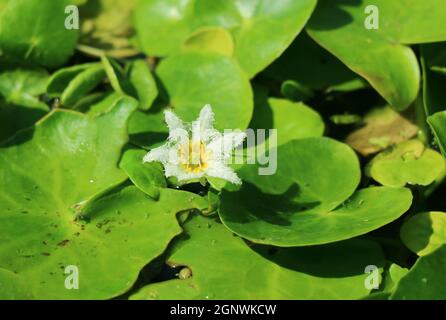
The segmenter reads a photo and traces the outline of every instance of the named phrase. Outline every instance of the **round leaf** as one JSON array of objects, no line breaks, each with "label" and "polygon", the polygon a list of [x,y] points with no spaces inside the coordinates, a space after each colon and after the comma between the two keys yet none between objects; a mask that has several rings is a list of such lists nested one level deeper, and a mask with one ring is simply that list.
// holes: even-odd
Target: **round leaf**
[{"label": "round leaf", "polygon": [[[2,237],[6,245],[0,251],[2,262],[0,269],[0,288],[16,287],[17,284],[26,283],[26,290],[22,289],[15,297],[22,299],[32,297],[36,299],[107,299],[124,293],[132,286],[143,266],[161,254],[167,246],[170,240],[181,232],[175,214],[183,210],[200,207],[200,197],[187,192],[165,189],[161,191],[160,199],[156,202],[133,186],[119,188],[101,196],[88,204],[82,211],[82,220],[76,220],[69,210],[55,207],[58,211],[43,213],[38,210],[30,211],[26,214],[5,212],[3,208],[0,216]],[[64,271],[67,266],[77,266],[79,277],[79,286],[77,290],[66,290],[65,281],[68,276]],[[8,271],[16,277],[4,277],[2,270]],[[0,299],[11,293],[2,289]]]},{"label": "round leaf", "polygon": [[322,244],[346,239],[363,234],[378,228],[398,218],[410,207],[412,197],[408,189],[400,188],[370,188],[358,191],[350,198],[359,183],[360,175],[358,160],[352,150],[343,144],[327,138],[310,138],[290,142],[277,148],[277,172],[269,176],[259,176],[258,166],[246,165],[238,172],[244,181],[240,190],[235,192],[223,190],[219,213],[224,225],[239,235],[257,243],[263,243],[286,247]]},{"label": "round leaf", "polygon": [[418,140],[410,140],[399,144],[387,151],[385,151],[376,156],[370,163],[367,171],[368,175],[383,185],[388,186],[401,187],[407,184],[420,185],[429,185],[445,171],[445,162],[442,156],[438,153],[431,149],[426,149],[423,143]]},{"label": "round leaf", "polygon": [[[374,243],[362,240],[354,240],[320,247],[278,249],[275,253],[263,247],[250,247],[241,239],[236,237],[219,223],[202,217],[195,217],[184,225],[189,239],[178,242],[168,260],[169,264],[177,266],[187,266],[191,271],[191,277],[184,280],[179,279],[152,284],[145,287],[130,298],[135,299],[294,299],[356,299],[368,294],[369,290],[364,287],[364,280],[369,275],[364,273],[365,266],[373,264],[381,268],[384,262],[384,258],[378,246]],[[322,257],[325,263],[319,263]],[[202,257],[206,252],[206,260]]]},{"label": "round leaf", "polygon": [[47,67],[56,67],[65,63],[74,51],[78,36],[78,30],[74,29],[69,30],[65,26],[65,20],[69,16],[65,14],[65,8],[70,4],[70,0],[54,0],[50,1],[30,0],[1,0],[4,6],[0,11],[0,49],[4,54],[40,64]]},{"label": "round leaf", "polygon": [[247,127],[252,115],[253,105],[252,90],[248,79],[233,59],[218,54],[190,52],[172,56],[162,61],[157,69],[157,73],[166,91],[169,100],[168,105],[173,108],[177,115],[183,120],[188,122],[196,119],[202,107],[210,103],[215,114],[215,127],[220,130],[237,128],[242,130]]}]

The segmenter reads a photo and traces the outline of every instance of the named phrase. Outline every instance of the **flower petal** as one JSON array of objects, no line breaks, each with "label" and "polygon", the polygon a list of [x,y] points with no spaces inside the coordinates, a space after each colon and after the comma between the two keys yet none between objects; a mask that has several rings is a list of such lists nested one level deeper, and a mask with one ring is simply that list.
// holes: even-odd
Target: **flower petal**
[{"label": "flower petal", "polygon": [[186,129],[181,119],[176,116],[175,113],[170,110],[166,110],[164,111],[165,121],[169,129],[169,131],[172,131],[178,129]]},{"label": "flower petal", "polygon": [[246,133],[239,131],[231,131],[233,132],[225,133],[219,137],[211,141],[205,148],[210,151],[214,159],[222,159],[230,157],[232,154],[232,150],[241,145],[246,137]]},{"label": "flower petal", "polygon": [[167,144],[158,147],[151,150],[144,156],[143,161],[144,162],[148,162],[159,161],[164,164],[168,162],[169,158],[169,148]]},{"label": "flower petal", "polygon": [[241,184],[242,182],[241,180],[234,171],[233,169],[220,162],[216,161],[212,162],[206,170],[206,175],[210,177],[220,178],[228,181],[235,184]]},{"label": "flower petal", "polygon": [[206,143],[210,140],[216,136],[221,135],[218,131],[213,128],[214,118],[214,114],[211,106],[208,104],[201,109],[199,116],[197,120],[193,121],[192,126],[192,139],[195,141],[202,141]]}]

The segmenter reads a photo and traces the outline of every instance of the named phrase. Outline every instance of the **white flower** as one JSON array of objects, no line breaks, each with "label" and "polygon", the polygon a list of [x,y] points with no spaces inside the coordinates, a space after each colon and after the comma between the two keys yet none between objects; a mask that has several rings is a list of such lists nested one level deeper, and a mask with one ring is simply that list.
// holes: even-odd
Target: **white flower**
[{"label": "white flower", "polygon": [[190,127],[186,126],[173,112],[168,110],[164,112],[166,122],[169,129],[169,135],[167,143],[160,147],[153,149],[145,155],[143,162],[160,161],[164,167],[166,177],[175,177],[180,181],[200,179],[204,177],[212,177],[221,178],[236,184],[241,184],[241,180],[232,169],[225,164],[225,161],[232,156],[232,150],[241,144],[246,137],[246,133],[238,131],[222,134],[213,128],[214,114],[210,105],[206,105],[202,109],[197,120],[192,122]]}]

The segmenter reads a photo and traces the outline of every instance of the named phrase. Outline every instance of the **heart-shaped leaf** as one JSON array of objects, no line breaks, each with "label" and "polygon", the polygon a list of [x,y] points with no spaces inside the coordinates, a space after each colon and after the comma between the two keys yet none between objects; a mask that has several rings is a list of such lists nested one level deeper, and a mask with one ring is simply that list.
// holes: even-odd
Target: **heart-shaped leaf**
[{"label": "heart-shaped leaf", "polygon": [[[311,138],[291,141],[277,148],[277,171],[271,175],[259,175],[258,166],[246,165],[239,170],[239,174],[245,182],[239,191],[233,192],[223,190],[219,215],[226,226],[239,235],[257,243],[271,244],[284,247],[322,244],[346,239],[363,234],[378,228],[398,218],[410,207],[412,197],[408,189],[379,187],[364,189],[357,192],[351,197],[359,182],[360,175],[357,158],[351,149],[343,144],[327,138]],[[276,152],[270,151],[270,156]]]},{"label": "heart-shaped leaf", "polygon": [[415,99],[419,91],[420,71],[417,59],[414,53],[407,45],[440,41],[446,40],[446,31],[443,26],[446,13],[443,0],[432,0],[426,1],[410,0],[396,3],[388,0],[338,1],[323,0],[318,2],[317,7],[307,27],[310,36],[326,49],[336,56],[350,68],[363,77],[396,109],[402,110],[408,107]]},{"label": "heart-shaped leaf", "polygon": [[[163,252],[168,242],[180,231],[174,213],[188,209],[207,206],[206,201],[193,194],[171,190],[161,191],[158,203],[134,187],[122,187],[104,194],[106,190],[124,181],[127,177],[117,166],[122,147],[126,141],[126,126],[127,120],[136,107],[136,101],[124,97],[108,112],[95,118],[72,112],[57,110],[36,125],[33,130],[23,132],[0,149],[1,177],[2,190],[0,208],[0,237],[4,245],[0,249],[0,269],[14,273],[16,277],[4,277],[0,273],[0,287],[10,286],[16,278],[27,283],[27,293],[38,299],[73,298],[109,298],[125,292],[133,284],[142,266]],[[65,267],[70,265],[76,266],[79,270],[79,290],[67,290],[64,284],[66,278]],[[127,250],[116,256],[116,248],[124,246]],[[25,170],[18,163],[26,163]]]},{"label": "heart-shaped leaf", "polygon": [[413,216],[402,225],[400,233],[401,238],[407,247],[420,256],[423,256],[431,253],[444,244],[446,244],[446,213],[433,211],[434,212],[425,212],[417,214]]},{"label": "heart-shaped leaf", "polygon": [[410,140],[401,143],[390,149],[381,153],[374,158],[369,165],[367,170],[367,174],[383,185],[388,186],[401,187],[407,184],[420,185],[429,185],[445,171],[445,162],[442,156],[437,152],[431,149],[425,148],[424,144],[418,140]]},{"label": "heart-shaped leaf", "polygon": [[30,0],[0,0],[0,50],[8,56],[34,62],[44,66],[53,68],[63,64],[70,57],[74,50],[77,40],[79,32],[77,29],[66,29],[65,22],[68,17],[65,13],[65,8],[71,4],[69,0],[54,0],[50,1]]},{"label": "heart-shaped leaf", "polygon": [[[189,238],[178,242],[168,260],[169,264],[177,266],[187,266],[191,271],[191,277],[184,280],[177,279],[148,285],[131,297],[133,299],[356,299],[369,293],[364,284],[365,278],[369,275],[364,273],[365,266],[372,264],[382,268],[384,259],[378,246],[372,242],[361,240],[353,240],[330,245],[305,248],[270,249],[263,247],[250,247],[241,239],[236,237],[219,223],[202,217],[195,217],[185,224],[185,230]],[[319,263],[322,256],[325,263]],[[207,259],[202,259],[205,252]]]},{"label": "heart-shaped leaf", "polygon": [[135,12],[135,23],[139,40],[145,52],[152,55],[165,56],[179,51],[183,42],[192,33],[202,27],[222,27],[230,31],[234,39],[235,45],[234,55],[242,67],[251,77],[263,69],[278,57],[292,41],[304,26],[316,4],[316,0],[303,0],[297,1],[289,0],[273,2],[266,0],[245,1],[241,0],[215,0],[211,2],[204,0],[176,0],[167,2],[163,0],[143,0],[138,3]]},{"label": "heart-shaped leaf", "polygon": [[[95,199],[82,210],[82,220],[74,220],[74,216],[68,209],[46,206],[47,214],[37,207],[43,203],[36,203],[34,210],[30,208],[27,214],[9,211],[2,208],[1,221],[1,237],[5,244],[0,250],[1,261],[0,270],[0,288],[7,288],[26,283],[26,290],[16,293],[15,298],[56,299],[106,299],[122,294],[131,287],[143,266],[163,252],[170,240],[181,232],[175,213],[182,211],[203,206],[202,200],[199,196],[186,192],[167,189],[162,190],[158,201],[153,200],[135,187],[130,186],[118,188]],[[68,266],[76,268],[78,276],[78,290],[71,289],[65,285],[69,272],[64,272]],[[1,290],[0,298],[8,298],[9,292]],[[60,211],[49,212],[52,208]]]}]

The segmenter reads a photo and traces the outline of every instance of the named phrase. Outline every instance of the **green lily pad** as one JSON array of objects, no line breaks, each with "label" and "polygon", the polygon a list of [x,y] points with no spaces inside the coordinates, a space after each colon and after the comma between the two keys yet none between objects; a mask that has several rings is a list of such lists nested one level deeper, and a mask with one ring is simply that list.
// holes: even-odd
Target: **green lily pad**
[{"label": "green lily pad", "polygon": [[150,55],[163,56],[178,52],[182,44],[190,34],[202,27],[222,27],[231,32],[235,43],[235,51],[234,55],[242,67],[251,77],[263,69],[279,56],[299,33],[309,18],[316,4],[315,0],[286,1],[274,2],[263,0],[247,1],[239,0],[216,0],[211,2],[204,0],[175,0],[167,2],[163,0],[144,0],[139,2],[135,10],[135,24],[138,35],[138,39],[144,51]]},{"label": "green lily pad", "polygon": [[223,189],[219,213],[223,223],[235,233],[254,242],[286,247],[322,244],[346,239],[369,232],[391,222],[401,216],[410,206],[412,197],[410,191],[404,188],[377,187],[364,189],[353,194],[359,182],[360,175],[358,161],[352,150],[343,144],[327,138],[309,138],[289,142],[277,148],[277,171],[271,175],[259,176],[258,165],[245,165],[238,172],[244,183],[239,191],[231,192]]},{"label": "green lily pad", "polygon": [[[0,270],[11,271],[17,278],[6,277],[0,271],[0,288],[15,285],[19,281],[27,283],[26,291],[18,293],[17,298],[24,298],[31,295],[36,299],[106,299],[122,294],[131,287],[143,266],[161,254],[167,246],[170,240],[181,232],[175,213],[202,206],[200,197],[187,192],[166,189],[162,190],[158,201],[153,200],[135,187],[129,186],[118,188],[103,195],[88,204],[82,211],[83,220],[74,220],[74,215],[66,208],[51,214],[41,214],[41,209],[31,211],[26,214],[5,212],[3,208],[0,216],[2,221],[2,239],[7,245],[0,249],[1,262]],[[66,266],[77,266],[79,274],[79,288],[75,290],[67,290],[64,285],[67,274],[64,273]],[[2,290],[0,297],[8,298],[9,293]]]},{"label": "green lily pad", "polygon": [[412,251],[416,253],[420,256],[428,255],[444,244],[446,244],[446,213],[433,211],[434,212],[425,212],[417,214],[413,216],[402,225],[400,233],[401,238],[406,246]]},{"label": "green lily pad", "polygon": [[377,155],[370,163],[366,171],[369,176],[383,185],[388,186],[401,187],[407,184],[427,186],[437,179],[445,170],[445,160],[439,153],[431,149],[426,148],[422,142],[418,140],[410,140],[401,143],[392,148]]},{"label": "green lily pad", "polygon": [[414,266],[411,269],[399,282],[395,291],[390,298],[394,300],[442,300],[446,299],[446,288],[444,284],[444,271],[446,268],[446,245],[443,245],[431,253],[418,259]]},{"label": "green lily pad", "polygon": [[[297,139],[322,136],[325,127],[321,116],[315,111],[302,103],[295,103],[284,99],[260,97],[256,97],[256,99],[253,119],[249,127],[253,129],[277,129],[277,137],[278,145],[284,144],[290,140]],[[258,96],[262,94],[255,94]]]},{"label": "green lily pad", "polygon": [[77,29],[69,30],[64,27],[67,16],[65,13],[65,7],[70,5],[70,0],[64,0],[42,1],[38,0],[0,0],[0,51],[9,56],[37,63],[43,66],[53,68],[65,63],[74,51],[79,32]]},{"label": "green lily pad", "polygon": [[427,115],[431,115],[442,110],[446,109],[446,94],[444,89],[446,76],[444,74],[437,72],[437,68],[446,68],[446,43],[433,43],[431,44],[426,44],[421,46],[423,74],[423,96]]},{"label": "green lily pad", "polygon": [[311,202],[316,201],[328,210],[333,209],[351,196],[359,184],[360,176],[359,160],[353,150],[345,144],[327,137],[314,137],[290,141],[268,152],[272,155],[277,154],[277,159],[271,158],[271,166],[276,159],[277,171],[267,175],[259,175],[259,165],[245,165],[238,172],[243,180],[256,186],[263,192],[275,195],[280,195],[288,191],[290,196],[294,195],[295,199],[305,202]]},{"label": "green lily pad", "polygon": [[176,114],[183,120],[188,122],[196,119],[202,107],[210,103],[215,114],[215,127],[220,130],[237,128],[244,129],[248,126],[253,110],[253,94],[248,78],[233,59],[219,54],[190,52],[172,56],[162,61],[156,71],[159,78],[165,88],[168,100],[167,105],[173,108]]},{"label": "green lily pad", "polygon": [[[236,237],[219,223],[207,218],[197,216],[186,223],[184,227],[189,239],[177,243],[168,259],[169,264],[177,266],[187,266],[191,271],[191,277],[184,280],[178,279],[148,285],[132,296],[131,299],[283,299],[291,300],[304,299],[352,299],[359,298],[369,293],[363,283],[368,275],[364,273],[365,266],[372,264],[382,268],[384,261],[380,248],[372,242],[361,240],[352,240],[331,245],[306,248],[281,248],[272,251],[265,247],[250,247],[241,239]],[[325,264],[319,263],[322,256]],[[202,259],[205,252],[207,259]]]},{"label": "green lily pad", "polygon": [[160,193],[159,188],[166,188],[167,184],[162,165],[157,162],[143,163],[143,158],[147,152],[147,151],[140,149],[127,149],[124,153],[120,162],[120,166],[126,173],[134,184],[141,190],[154,199],[158,199]]},{"label": "green lily pad", "polygon": [[[138,104],[130,98],[123,98],[108,112],[94,118],[76,112],[60,110],[54,111],[31,130],[24,131],[0,148],[1,175],[3,184],[0,204],[1,238],[3,245],[0,249],[0,269],[14,273],[17,277],[5,277],[0,272],[0,287],[8,287],[17,278],[26,283],[28,293],[39,299],[89,299],[109,298],[123,293],[130,288],[144,265],[162,253],[171,239],[181,231],[176,221],[175,212],[207,206],[207,202],[194,194],[172,190],[161,191],[157,202],[134,187],[122,187],[106,192],[128,178],[118,167],[122,147],[127,141],[126,129],[127,120]],[[67,290],[64,285],[65,277],[64,270],[69,264],[79,267],[79,290]],[[116,256],[116,247],[127,249]],[[18,163],[26,163],[25,168]]]},{"label": "green lily pad", "polygon": [[[337,57],[355,72],[363,77],[397,110],[402,110],[408,107],[416,98],[419,90],[420,70],[416,56],[408,45],[446,40],[446,31],[443,27],[445,15],[443,0],[431,0],[423,2],[416,0],[409,0],[397,3],[385,0],[339,1],[321,0],[307,26],[308,33],[314,40]],[[370,5],[375,5],[379,10],[379,24],[378,29],[367,29],[365,23],[370,14],[366,14],[365,9]]]},{"label": "green lily pad", "polygon": [[237,234],[256,243],[270,244],[283,247],[324,244],[347,239],[364,234],[379,228],[395,220],[408,210],[411,204],[412,198],[410,191],[405,188],[379,187],[372,187],[364,189],[358,191],[342,205],[332,210],[326,210],[315,204],[289,200],[289,194],[273,196],[261,192],[251,185],[244,185],[240,191],[231,193],[227,191],[222,191],[221,206],[219,212],[223,222],[227,227]]}]

